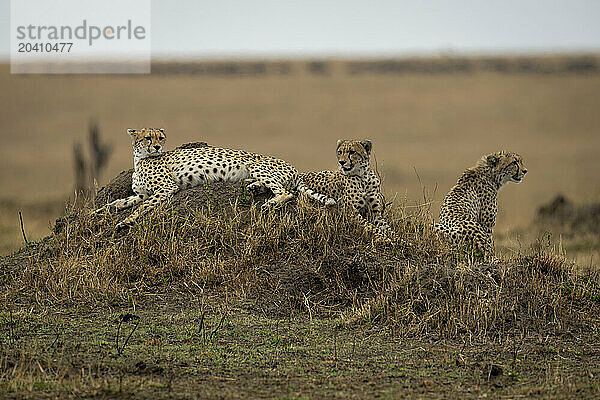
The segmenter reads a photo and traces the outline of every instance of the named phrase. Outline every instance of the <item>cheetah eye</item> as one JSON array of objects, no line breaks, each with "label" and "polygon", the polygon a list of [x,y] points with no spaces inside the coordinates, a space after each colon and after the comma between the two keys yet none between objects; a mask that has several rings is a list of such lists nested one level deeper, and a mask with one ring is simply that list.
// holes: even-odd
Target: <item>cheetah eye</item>
[{"label": "cheetah eye", "polygon": [[145,140],[150,141],[151,139],[151,137],[150,136],[146,136],[145,139]]},{"label": "cheetah eye", "polygon": [[349,153],[351,155],[355,154],[357,152],[353,150],[350,150]]}]

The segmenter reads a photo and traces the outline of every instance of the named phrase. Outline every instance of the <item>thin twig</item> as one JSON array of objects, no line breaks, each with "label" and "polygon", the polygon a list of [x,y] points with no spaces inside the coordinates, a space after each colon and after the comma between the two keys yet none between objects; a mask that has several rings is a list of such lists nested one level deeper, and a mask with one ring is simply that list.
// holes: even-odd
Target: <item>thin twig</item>
[{"label": "thin twig", "polygon": [[24,225],[21,211],[19,211],[19,215],[20,223],[21,230],[25,245],[28,245],[29,243],[26,237],[26,235],[24,229]]},{"label": "thin twig", "polygon": [[205,312],[204,310],[201,315],[201,318],[198,329],[198,334],[200,335],[202,343],[205,343],[205,336],[203,328],[204,328],[204,324]]},{"label": "thin twig", "polygon": [[338,358],[337,347],[337,331],[334,330],[334,361],[337,367]]},{"label": "thin twig", "polygon": [[9,340],[9,344],[14,345],[14,344],[16,340],[14,330],[14,321],[12,315],[12,310],[9,310],[9,315],[8,313],[9,318],[8,320]]},{"label": "thin twig", "polygon": [[434,203],[435,201],[432,200],[427,202],[415,205],[407,205],[404,207],[409,208],[420,208],[428,206]]},{"label": "thin twig", "polygon": [[117,352],[120,356],[119,346],[119,342],[120,330],[122,322],[122,318],[121,320],[120,318],[117,330],[116,339],[116,346]]},{"label": "thin twig", "polygon": [[55,345],[57,345],[60,337],[60,328],[58,325],[56,328],[56,336],[54,340],[50,346],[50,348],[53,348],[55,352]]},{"label": "thin twig", "polygon": [[[117,329],[116,341],[117,355],[121,355],[125,349],[131,337],[137,328],[139,324],[140,317],[129,313],[121,314],[118,318],[119,323]],[[122,324],[133,320],[137,321],[121,347],[119,347],[119,340],[121,328]]]},{"label": "thin twig", "polygon": [[120,355],[121,354],[122,354],[126,347],[131,337],[137,328],[139,324],[139,321],[137,321],[125,341],[121,349]]},{"label": "thin twig", "polygon": [[312,332],[312,312],[310,306],[310,304],[308,298],[305,293],[301,292],[304,298],[305,307],[306,306],[309,313],[309,318],[311,330]]},{"label": "thin twig", "polygon": [[209,337],[209,341],[212,341],[219,328],[222,326],[225,318],[225,314],[223,314],[219,322],[212,332],[211,333]]}]

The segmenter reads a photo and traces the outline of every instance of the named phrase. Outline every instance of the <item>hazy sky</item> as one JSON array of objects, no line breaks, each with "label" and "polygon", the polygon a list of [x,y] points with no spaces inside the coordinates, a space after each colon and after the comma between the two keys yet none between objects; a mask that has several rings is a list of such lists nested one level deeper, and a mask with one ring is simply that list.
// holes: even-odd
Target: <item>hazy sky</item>
[{"label": "hazy sky", "polygon": [[[600,51],[600,0],[460,0],[408,1],[302,0],[296,1],[274,0],[210,0],[152,0],[152,54],[157,57],[273,56],[318,55],[348,56],[357,55],[396,55],[420,53],[494,53],[580,51]],[[7,58],[9,49],[10,0],[0,0],[0,27],[2,34],[0,45],[0,57]]]}]

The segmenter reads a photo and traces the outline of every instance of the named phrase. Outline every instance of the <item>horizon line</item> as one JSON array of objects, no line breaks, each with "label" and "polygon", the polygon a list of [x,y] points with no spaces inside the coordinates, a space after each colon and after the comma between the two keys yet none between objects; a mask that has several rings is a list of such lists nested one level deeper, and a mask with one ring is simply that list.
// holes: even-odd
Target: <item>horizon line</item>
[{"label": "horizon line", "polygon": [[[508,49],[455,50],[450,49],[434,51],[425,50],[409,51],[351,52],[296,52],[292,51],[278,52],[219,52],[187,53],[179,55],[174,55],[170,53],[152,53],[150,62],[201,62],[219,61],[284,60],[299,60],[322,59],[336,61],[363,59],[386,59],[395,58],[399,59],[422,58],[465,58],[488,57],[522,57],[533,56],[537,57],[544,56],[550,57],[555,56],[600,56],[600,47],[596,48],[564,49]],[[0,63],[11,63],[10,54],[1,54]],[[117,58],[116,62],[120,62]]]}]

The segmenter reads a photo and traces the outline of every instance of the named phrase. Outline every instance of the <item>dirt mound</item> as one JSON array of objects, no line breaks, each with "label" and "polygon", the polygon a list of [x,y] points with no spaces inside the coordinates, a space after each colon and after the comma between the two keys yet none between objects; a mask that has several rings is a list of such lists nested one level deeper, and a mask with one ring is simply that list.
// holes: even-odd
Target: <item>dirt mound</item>
[{"label": "dirt mound", "polygon": [[536,218],[536,222],[541,225],[561,228],[562,231],[566,231],[573,234],[588,233],[600,233],[600,204],[577,205],[563,195],[559,193],[556,197],[546,204],[539,207]]},{"label": "dirt mound", "polygon": [[404,335],[497,336],[513,332],[533,331],[554,334],[594,329],[600,319],[600,283],[596,272],[583,276],[561,258],[542,254],[522,255],[498,264],[473,264],[448,251],[432,230],[426,214],[408,214],[396,206],[388,207],[386,218],[402,240],[391,245],[376,243],[367,231],[339,207],[326,208],[300,197],[280,208],[263,211],[260,206],[271,194],[251,198],[240,183],[216,183],[180,191],[172,200],[146,215],[126,232],[116,233],[113,227],[133,210],[91,217],[90,210],[131,194],[131,171],[123,171],[101,190],[93,201],[69,212],[56,225],[53,235],[0,262],[0,294],[6,303],[67,304],[124,307],[149,301],[154,296],[221,299],[225,307],[232,296],[245,302],[249,308],[273,315],[334,315],[349,323],[375,323],[387,326]]}]

